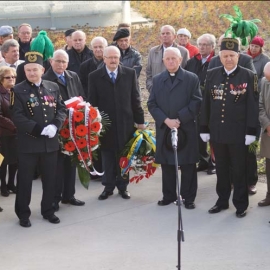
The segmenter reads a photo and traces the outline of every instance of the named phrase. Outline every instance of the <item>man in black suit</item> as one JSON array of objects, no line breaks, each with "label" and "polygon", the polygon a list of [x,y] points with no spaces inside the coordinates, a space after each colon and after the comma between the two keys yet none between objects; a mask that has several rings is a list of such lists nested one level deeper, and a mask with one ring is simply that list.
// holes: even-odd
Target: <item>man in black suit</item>
[{"label": "man in black suit", "polygon": [[119,154],[123,149],[127,142],[131,139],[134,132],[134,123],[138,124],[138,129],[144,129],[144,112],[141,106],[140,92],[138,86],[135,70],[127,67],[120,66],[120,52],[118,48],[114,46],[107,46],[104,51],[104,67],[89,74],[88,87],[88,101],[94,106],[98,107],[100,111],[104,111],[109,117],[111,123],[106,132],[101,138],[101,152],[103,169],[105,173],[102,177],[102,183],[105,187],[98,200],[104,200],[113,194],[113,190],[117,187],[120,195],[125,199],[129,199],[130,195],[127,189],[129,178],[125,179],[121,176],[119,162],[120,157]]},{"label": "man in black suit", "polygon": [[[248,162],[247,160],[248,164],[247,168],[248,172],[247,174],[249,189],[249,194],[252,195],[256,193],[257,192],[256,188],[257,180],[258,182],[257,161],[257,157],[255,152],[248,152],[248,158],[247,156]],[[256,74],[257,72],[253,63],[253,61],[252,57],[246,54],[240,53],[239,52],[239,57],[238,64],[239,65],[250,70]],[[219,54],[218,56],[213,57],[210,62],[208,68],[209,69],[222,66],[222,65]],[[258,120],[257,132],[256,134],[257,140],[260,136],[260,134],[261,128]],[[220,47],[223,37],[224,39],[224,35],[225,34],[221,35],[218,42],[218,46]],[[240,39],[237,38],[237,39],[239,43],[239,50],[240,52]]]},{"label": "man in black suit", "polygon": [[255,141],[258,121],[258,82],[256,74],[249,70],[238,65],[239,52],[238,47],[239,47],[238,40],[231,38],[224,38],[221,44],[221,48],[219,53],[222,66],[208,70],[206,78],[204,100],[203,100],[200,135],[202,140],[206,142],[210,140],[214,150],[216,162],[217,185],[216,188],[218,199],[216,203],[208,212],[212,214],[217,213],[228,208],[231,191],[231,182],[233,183],[234,189],[232,201],[236,209],[236,216],[240,218],[245,216],[249,201],[248,197],[247,168],[247,146]]},{"label": "man in black suit", "polygon": [[[60,49],[54,52],[52,59],[50,59],[51,67],[43,76],[43,79],[54,82],[59,85],[60,93],[64,101],[76,96],[81,96],[85,98],[84,92],[78,75],[74,72],[66,70],[69,60],[68,54],[64,50]],[[56,212],[59,208],[59,203],[62,199],[62,203],[69,204],[77,206],[81,206],[85,204],[85,202],[79,200],[74,197],[75,193],[76,166],[72,164],[70,156],[63,154],[60,149],[58,152],[57,170],[56,179],[56,188],[55,205],[54,205]]]},{"label": "man in black suit", "polygon": [[41,204],[41,215],[50,222],[55,224],[60,222],[59,218],[54,215],[55,211],[53,207],[55,188],[55,179],[57,159],[57,153],[59,149],[58,137],[57,133],[66,118],[66,110],[65,105],[61,97],[58,85],[54,83],[41,79],[44,72],[42,54],[35,52],[26,52],[25,57],[26,63],[24,67],[27,80],[14,86],[14,101],[11,102],[13,115],[13,120],[18,132],[18,176],[17,191],[15,205],[15,211],[20,221],[21,227],[30,227],[31,225],[29,218],[31,214],[29,206],[31,199],[32,182],[37,164],[40,164],[43,193]]}]

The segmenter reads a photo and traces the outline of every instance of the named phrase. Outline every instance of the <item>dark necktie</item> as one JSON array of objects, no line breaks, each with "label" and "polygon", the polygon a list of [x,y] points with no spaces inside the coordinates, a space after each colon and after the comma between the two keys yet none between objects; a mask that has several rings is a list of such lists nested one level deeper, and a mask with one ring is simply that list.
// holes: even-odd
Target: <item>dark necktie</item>
[{"label": "dark necktie", "polygon": [[60,75],[59,78],[63,83],[65,85],[66,85],[66,81],[64,76],[62,75]]},{"label": "dark necktie", "polygon": [[9,66],[13,68],[16,69],[16,65],[12,64]]},{"label": "dark necktie", "polygon": [[114,72],[110,72],[112,82],[115,83],[115,73]]}]

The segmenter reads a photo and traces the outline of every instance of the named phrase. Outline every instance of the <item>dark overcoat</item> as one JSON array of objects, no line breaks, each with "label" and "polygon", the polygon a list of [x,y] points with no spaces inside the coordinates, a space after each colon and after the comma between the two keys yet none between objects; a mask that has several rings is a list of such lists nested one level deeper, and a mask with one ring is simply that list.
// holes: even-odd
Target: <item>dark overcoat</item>
[{"label": "dark overcoat", "polygon": [[104,66],[104,63],[102,59],[102,61],[98,61],[93,55],[93,57],[85,61],[80,65],[79,74],[82,86],[84,90],[86,95],[87,95],[88,89],[88,74]]},{"label": "dark overcoat", "polygon": [[140,124],[144,124],[144,112],[141,106],[140,92],[138,86],[135,70],[127,67],[118,66],[118,72],[115,84],[113,84],[107,72],[105,64],[104,67],[92,72],[88,76],[88,93],[89,101],[93,107],[98,107],[99,111],[106,113],[109,117],[111,123],[103,137],[101,139],[101,149],[106,150],[122,150],[127,142],[131,139],[134,131],[134,123]]},{"label": "dark overcoat", "polygon": [[79,71],[81,63],[82,63],[88,59],[93,57],[93,53],[86,45],[85,47],[81,53],[79,53],[72,47],[69,51],[68,49],[67,53],[69,56],[69,61],[67,69],[75,72],[79,75]]},{"label": "dark overcoat", "polygon": [[41,77],[45,80],[51,81],[59,85],[60,93],[64,101],[65,101],[73,97],[81,96],[85,99],[86,98],[86,94],[83,89],[80,80],[78,76],[75,72],[69,71],[68,70],[64,71],[65,81],[66,79],[66,85],[62,82],[54,72],[52,68],[48,68],[50,69]]},{"label": "dark overcoat", "polygon": [[167,125],[164,122],[166,118],[174,119],[178,118],[181,122],[180,126],[186,134],[187,138],[187,142],[184,148],[178,151],[178,164],[194,164],[199,160],[198,141],[197,126],[196,122],[197,116],[200,110],[202,99],[199,80],[197,75],[188,71],[179,68],[173,83],[167,70],[153,77],[153,87],[147,103],[150,114],[153,116],[156,124],[156,155],[155,159],[157,163],[173,165],[175,164],[174,151],[166,148],[164,141],[164,136]]},{"label": "dark overcoat", "polygon": [[40,153],[57,151],[59,149],[58,134],[56,134],[53,138],[49,138],[46,136],[33,136],[33,131],[37,124],[41,129],[50,124],[55,125],[59,130],[66,118],[66,108],[60,94],[58,85],[49,81],[43,80],[39,87],[28,81],[24,81],[14,86],[14,103],[12,109],[12,120],[17,128],[18,136],[18,146],[19,152],[26,153]]}]

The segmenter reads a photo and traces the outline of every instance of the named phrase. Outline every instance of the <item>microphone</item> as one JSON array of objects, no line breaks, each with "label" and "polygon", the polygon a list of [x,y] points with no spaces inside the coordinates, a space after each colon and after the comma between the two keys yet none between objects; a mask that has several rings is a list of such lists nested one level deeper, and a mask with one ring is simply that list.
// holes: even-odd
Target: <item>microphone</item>
[{"label": "microphone", "polygon": [[178,142],[178,131],[175,127],[171,129],[171,138],[172,146],[173,148],[177,148]]}]

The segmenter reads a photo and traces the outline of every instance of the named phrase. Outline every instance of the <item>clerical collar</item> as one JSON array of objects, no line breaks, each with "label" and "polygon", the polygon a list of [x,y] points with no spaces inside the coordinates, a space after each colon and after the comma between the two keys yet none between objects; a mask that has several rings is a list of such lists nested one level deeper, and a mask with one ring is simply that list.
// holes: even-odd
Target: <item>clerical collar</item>
[{"label": "clerical collar", "polygon": [[176,76],[178,72],[179,68],[178,69],[178,70],[174,72],[172,72],[168,71],[169,75],[172,77]]},{"label": "clerical collar", "polygon": [[233,67],[232,71],[231,69],[230,71],[226,70],[225,66],[224,69],[227,74],[228,75],[229,75],[235,71],[237,67],[237,64],[234,69]]}]

